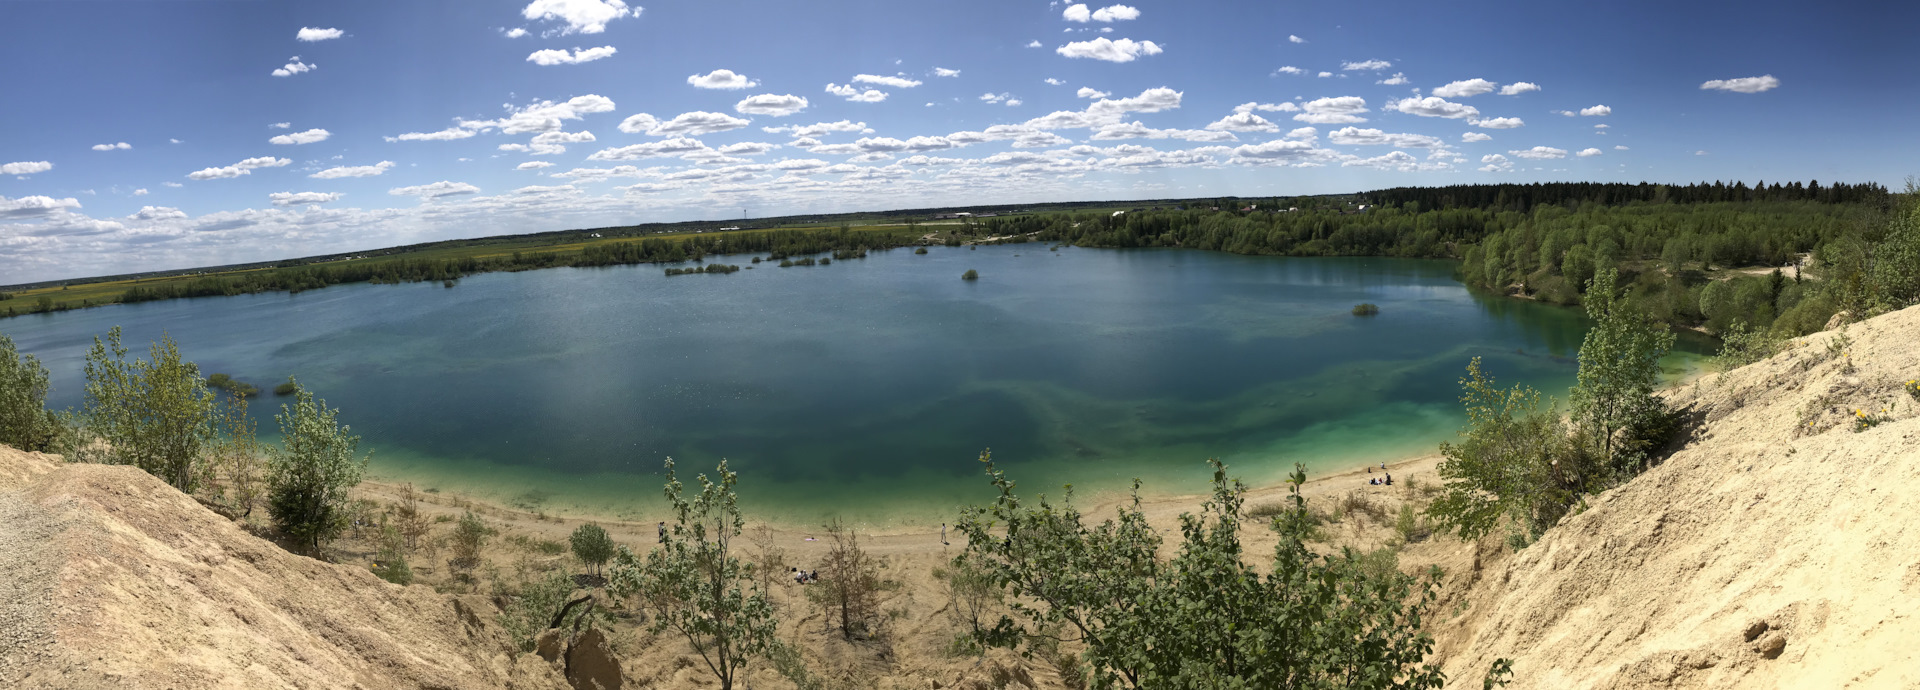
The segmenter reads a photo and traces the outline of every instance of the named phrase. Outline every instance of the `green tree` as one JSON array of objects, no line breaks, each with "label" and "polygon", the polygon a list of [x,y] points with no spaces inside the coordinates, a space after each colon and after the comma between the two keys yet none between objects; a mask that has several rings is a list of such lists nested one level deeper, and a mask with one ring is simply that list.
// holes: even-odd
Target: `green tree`
[{"label": "green tree", "polygon": [[1306,475],[1298,467],[1292,477],[1291,504],[1269,523],[1280,535],[1273,567],[1265,574],[1247,564],[1239,539],[1245,486],[1227,478],[1225,466],[1213,460],[1213,494],[1200,513],[1181,515],[1182,547],[1170,561],[1159,558],[1161,540],[1141,512],[1136,481],[1133,502],[1099,525],[1087,525],[1069,498],[1058,507],[1043,498],[1030,508],[1013,493],[1014,484],[983,454],[981,459],[1000,496],[991,506],[966,508],[958,525],[969,541],[963,558],[1008,592],[1010,614],[976,637],[983,645],[1073,641],[1085,646],[1080,659],[1094,688],[1440,688],[1445,679],[1436,666],[1424,663],[1433,641],[1419,630],[1435,591],[1433,575],[1419,581],[1395,571],[1375,576],[1351,550],[1336,556],[1318,556],[1305,545],[1314,523],[1298,490]]},{"label": "green tree", "polygon": [[1872,298],[1871,310],[1877,313],[1902,308],[1920,301],[1920,180],[1909,178],[1907,182],[1907,201],[1889,219],[1884,237],[1873,246],[1870,279]]},{"label": "green tree", "polygon": [[0,334],[0,443],[29,451],[47,451],[57,436],[55,418],[43,407],[49,388],[49,372],[34,355],[20,355],[10,337]]},{"label": "green tree", "polygon": [[602,565],[612,558],[614,550],[614,544],[607,532],[596,524],[588,523],[580,526],[570,536],[571,550],[575,557],[592,569],[591,574],[598,575]]},{"label": "green tree", "polygon": [[472,511],[467,509],[456,523],[450,538],[450,546],[454,556],[449,561],[450,569],[462,572],[468,572],[479,566],[482,559],[480,554],[488,538],[498,532]]},{"label": "green tree", "polygon": [[828,554],[821,565],[820,586],[808,589],[808,595],[819,603],[830,621],[836,621],[844,639],[851,640],[856,636],[870,635],[880,612],[879,594],[882,584],[873,559],[860,547],[856,532],[836,517],[825,526],[830,542]]},{"label": "green tree", "polygon": [[750,566],[731,552],[731,539],[740,535],[743,524],[734,489],[737,477],[722,460],[716,471],[717,483],[699,474],[700,492],[689,499],[675,473],[671,457],[665,463],[667,478],[664,491],[676,518],[664,541],[642,558],[623,546],[617,550],[610,573],[611,591],[620,596],[636,595],[653,615],[650,630],[654,635],[670,630],[685,638],[720,682],[722,690],[729,690],[749,660],[766,656],[774,642],[776,626],[770,602],[754,581]]},{"label": "green tree", "polygon": [[164,480],[183,492],[193,492],[197,466],[215,437],[215,397],[192,362],[183,362],[176,343],[167,335],[150,347],[151,360],[126,361],[127,350],[121,343],[121,328],[111,328],[104,342],[97,336],[86,358],[85,412],[89,429],[106,442],[105,462],[134,465]]},{"label": "green tree", "polygon": [[404,538],[393,526],[382,527],[379,537],[380,548],[376,556],[373,571],[377,576],[392,583],[404,586],[411,584],[414,576],[404,554]]},{"label": "green tree", "polygon": [[356,456],[360,437],[349,434],[350,428],[338,424],[338,410],[330,408],[303,386],[296,394],[296,402],[290,407],[284,403],[276,417],[280,427],[283,447],[271,450],[269,464],[269,512],[278,528],[296,541],[308,545],[316,555],[324,542],[337,536],[347,527],[349,490],[360,482],[370,456]]},{"label": "green tree", "polygon": [[1458,443],[1441,443],[1444,459],[1437,468],[1443,482],[1441,495],[1428,507],[1428,514],[1441,529],[1456,532],[1462,539],[1475,540],[1496,530],[1505,520],[1526,530],[1528,537],[1537,536],[1567,513],[1594,479],[1577,451],[1551,398],[1543,408],[1538,391],[1521,385],[1502,390],[1482,368],[1480,357],[1470,361],[1466,376],[1460,380],[1468,422]]},{"label": "green tree", "polygon": [[1578,356],[1578,383],[1571,393],[1572,418],[1581,432],[1587,435],[1615,470],[1631,475],[1644,468],[1648,446],[1666,439],[1655,437],[1668,415],[1665,403],[1653,395],[1658,383],[1660,359],[1671,349],[1675,337],[1671,331],[1630,307],[1615,289],[1616,271],[1605,270],[1596,277],[1586,296],[1585,311],[1594,324],[1586,335]]}]

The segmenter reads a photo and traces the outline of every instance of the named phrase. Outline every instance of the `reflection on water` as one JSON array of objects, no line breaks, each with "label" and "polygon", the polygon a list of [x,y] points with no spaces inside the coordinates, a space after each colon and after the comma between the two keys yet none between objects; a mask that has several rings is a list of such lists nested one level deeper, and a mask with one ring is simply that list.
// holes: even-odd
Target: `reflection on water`
[{"label": "reflection on water", "polygon": [[[1298,460],[1317,472],[1430,451],[1460,425],[1457,381],[1470,357],[1481,356],[1501,382],[1526,382],[1563,397],[1586,324],[1577,310],[1474,294],[1452,279],[1452,263],[1374,258],[1298,259],[1165,250],[1095,250],[1017,246],[884,252],[823,267],[760,267],[732,274],[665,277],[659,267],[567,269],[475,276],[448,290],[436,284],[343,286],[297,295],[258,295],[120,306],[0,321],[0,328],[54,369],[54,404],[78,405],[82,359],[91,336],[119,324],[132,344],[171,333],[206,372],[223,372],[267,388],[293,373],[336,407],[375,453],[373,474],[553,510],[645,517],[658,508],[660,460],[671,454],[686,468],[706,468],[724,456],[740,472],[749,507],[764,514],[940,521],[955,505],[987,496],[976,457],[987,446],[1027,488],[1073,483],[1080,494],[1114,490],[1138,475],[1156,492],[1202,489],[1206,457],[1222,457],[1251,482],[1277,479]],[[254,406],[265,432],[273,429],[271,397]],[[1381,305],[1379,317],[1352,317],[1349,309],[1361,301]]]}]

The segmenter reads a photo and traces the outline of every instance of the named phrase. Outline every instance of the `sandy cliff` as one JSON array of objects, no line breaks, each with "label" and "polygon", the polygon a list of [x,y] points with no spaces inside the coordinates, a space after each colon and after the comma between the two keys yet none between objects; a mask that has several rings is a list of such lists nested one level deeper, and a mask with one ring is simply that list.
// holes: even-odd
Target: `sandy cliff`
[{"label": "sandy cliff", "polygon": [[[1515,659],[1516,688],[1715,687],[1791,688],[1920,687],[1920,543],[1920,403],[1901,390],[1903,382],[1920,377],[1920,307],[1849,326],[1847,356],[1829,354],[1835,331],[1807,336],[1767,361],[1703,379],[1668,395],[1699,422],[1686,446],[1657,468],[1593,501],[1591,509],[1566,521],[1526,550],[1482,569],[1468,599],[1468,613],[1440,630],[1451,676],[1474,681],[1496,656]],[[1856,408],[1872,414],[1889,405],[1888,421],[1856,434]]]}]

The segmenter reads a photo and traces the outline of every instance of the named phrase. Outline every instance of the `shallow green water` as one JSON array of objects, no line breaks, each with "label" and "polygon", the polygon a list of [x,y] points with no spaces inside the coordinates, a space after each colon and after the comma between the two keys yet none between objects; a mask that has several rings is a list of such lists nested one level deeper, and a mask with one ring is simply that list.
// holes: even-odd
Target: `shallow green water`
[{"label": "shallow green water", "polygon": [[[83,354],[92,336],[120,324],[130,345],[171,333],[205,372],[226,372],[266,389],[293,373],[334,406],[374,452],[373,474],[545,509],[649,518],[658,512],[661,458],[697,471],[725,456],[739,473],[745,505],[761,515],[810,521],[835,512],[854,519],[920,524],[950,519],[956,506],[990,496],[976,457],[985,447],[1032,491],[1072,482],[1080,494],[1118,490],[1138,476],[1156,493],[1201,490],[1208,456],[1221,457],[1249,482],[1274,482],[1300,461],[1317,473],[1432,451],[1461,424],[1457,382],[1469,358],[1481,355],[1501,382],[1523,381],[1564,397],[1586,322],[1577,311],[1472,293],[1452,279],[1450,262],[1362,258],[1299,259],[1171,250],[1094,250],[1031,245],[896,251],[821,267],[761,267],[728,275],[663,276],[659,266],[556,270],[474,276],[448,290],[437,284],[341,286],[297,295],[274,294],[127,305],[0,321],[0,329],[53,368],[56,406],[78,405]],[[273,429],[271,395],[255,402],[263,433]],[[1351,316],[1360,301],[1381,305],[1378,317]],[[1698,357],[1681,352],[1668,363],[1682,368]],[[970,267],[981,280],[958,279]]]}]

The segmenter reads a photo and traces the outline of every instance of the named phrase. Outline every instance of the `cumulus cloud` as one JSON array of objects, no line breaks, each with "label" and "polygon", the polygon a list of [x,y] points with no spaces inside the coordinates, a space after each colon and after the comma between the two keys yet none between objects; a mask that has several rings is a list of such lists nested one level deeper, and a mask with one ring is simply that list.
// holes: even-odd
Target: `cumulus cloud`
[{"label": "cumulus cloud", "polygon": [[469,138],[477,135],[477,130],[455,126],[441,131],[424,133],[418,132],[411,132],[385,138],[388,142],[403,141],[443,141]]},{"label": "cumulus cloud", "polygon": [[1558,159],[1565,158],[1568,152],[1562,149],[1545,146],[1537,146],[1526,150],[1512,150],[1507,153],[1519,158],[1540,160],[1541,159]]},{"label": "cumulus cloud", "polygon": [[145,188],[138,188],[133,191],[131,195],[138,196],[143,196],[149,194],[149,190]]},{"label": "cumulus cloud", "polygon": [[750,125],[749,120],[715,112],[693,111],[680,114],[671,120],[659,123],[647,130],[646,134],[653,136],[696,136],[739,129]]},{"label": "cumulus cloud", "polygon": [[499,128],[503,133],[510,134],[534,133],[558,130],[564,126],[564,121],[583,119],[584,115],[609,112],[615,109],[613,100],[597,95],[589,94],[572,98],[564,102],[541,101],[522,108],[510,109],[508,117],[490,121],[464,121],[460,123],[463,128]]},{"label": "cumulus cloud", "polygon": [[1296,35],[1289,35],[1288,38],[1289,42],[1296,44],[1303,44],[1307,42],[1306,40]]},{"label": "cumulus cloud", "polygon": [[1322,71],[1317,73],[1317,77],[1322,78],[1328,78],[1333,76],[1333,73],[1328,71]]},{"label": "cumulus cloud", "polygon": [[325,169],[309,175],[310,178],[325,179],[349,178],[379,176],[396,165],[391,161],[382,161],[376,164],[365,166],[342,166]]},{"label": "cumulus cloud", "polygon": [[342,30],[335,28],[321,28],[303,27],[296,33],[296,40],[304,42],[313,42],[336,39],[345,35]]},{"label": "cumulus cloud", "polygon": [[1388,133],[1378,129],[1366,129],[1349,126],[1329,133],[1328,138],[1331,143],[1346,145],[1388,145],[1398,148],[1423,148],[1432,149],[1445,148],[1445,144],[1438,138],[1424,135],[1397,133]]},{"label": "cumulus cloud", "polygon": [[762,142],[738,142],[719,147],[717,151],[722,154],[729,155],[761,155],[780,146]]},{"label": "cumulus cloud", "polygon": [[1110,93],[1093,89],[1088,87],[1082,87],[1076,92],[1076,96],[1080,98],[1086,98],[1099,99],[1108,97]]},{"label": "cumulus cloud", "polygon": [[127,217],[132,220],[147,221],[151,222],[157,221],[183,220],[189,216],[178,208],[159,206],[143,206],[140,210]]},{"label": "cumulus cloud", "polygon": [[1215,131],[1253,132],[1279,132],[1279,126],[1249,111],[1238,111],[1233,114],[1207,125],[1205,129]]},{"label": "cumulus cloud", "polygon": [[533,52],[525,59],[529,62],[544,66],[585,63],[609,57],[617,53],[617,49],[611,46],[584,49],[576,48],[571,52],[564,49],[545,49]]},{"label": "cumulus cloud", "polygon": [[1481,113],[1473,107],[1451,102],[1439,97],[1430,96],[1423,98],[1408,98],[1392,103],[1388,107],[1399,112],[1426,117],[1438,117],[1452,119],[1475,118]]},{"label": "cumulus cloud", "polygon": [[545,161],[527,161],[516,166],[515,170],[532,170],[541,169],[554,166],[553,163]]},{"label": "cumulus cloud", "polygon": [[849,84],[841,85],[830,83],[825,86],[825,91],[830,94],[844,97],[847,101],[872,103],[886,100],[888,94],[874,89],[862,90]]},{"label": "cumulus cloud", "polygon": [[302,62],[298,56],[291,57],[288,63],[282,67],[272,71],[271,75],[277,77],[287,77],[297,74],[311,71],[317,68],[317,65],[310,64]]},{"label": "cumulus cloud", "polygon": [[1527,82],[1515,82],[1502,87],[1500,91],[1500,95],[1506,95],[1510,96],[1528,92],[1540,91],[1541,87],[1536,84]]},{"label": "cumulus cloud", "polygon": [[1358,113],[1369,112],[1364,99],[1356,96],[1320,98],[1309,102],[1300,107],[1305,111],[1292,118],[1297,121],[1313,124],[1344,124],[1365,122],[1367,118],[1359,117]]},{"label": "cumulus cloud", "polygon": [[1031,48],[1042,48],[1043,44],[1037,40],[1032,40],[1024,47]]},{"label": "cumulus cloud", "polygon": [[1394,151],[1374,158],[1352,158],[1341,162],[1342,167],[1367,167],[1385,170],[1406,171],[1414,171],[1424,169],[1439,169],[1443,166],[1433,165],[1423,165],[1413,156],[1402,151]]},{"label": "cumulus cloud", "polygon": [[326,203],[338,200],[342,197],[343,193],[309,192],[278,192],[268,194],[272,205],[281,207]]},{"label": "cumulus cloud", "polygon": [[807,138],[816,137],[835,132],[871,132],[865,122],[853,122],[848,119],[835,122],[824,122],[801,126],[794,125],[775,127],[762,127],[763,131],[772,134],[787,134],[796,138]]},{"label": "cumulus cloud", "polygon": [[1431,95],[1443,98],[1463,98],[1492,92],[1496,87],[1495,83],[1484,79],[1477,78],[1469,80],[1455,81],[1433,89]]},{"label": "cumulus cloud", "polygon": [[962,70],[935,67],[933,71],[937,77],[958,77]]},{"label": "cumulus cloud", "polygon": [[1583,157],[1589,157],[1602,155],[1603,152],[1597,148],[1588,148],[1577,152],[1576,156]]},{"label": "cumulus cloud", "polygon": [[1283,161],[1300,161],[1322,156],[1323,152],[1308,141],[1281,139],[1258,144],[1237,146],[1230,150],[1232,161],[1240,163],[1267,163]]},{"label": "cumulus cloud", "polygon": [[1499,154],[1487,154],[1481,158],[1481,163],[1487,164],[1478,169],[1484,172],[1507,172],[1512,170],[1513,164],[1511,160],[1504,156]]},{"label": "cumulus cloud", "polygon": [[416,196],[424,200],[429,200],[455,196],[475,194],[481,190],[476,186],[462,182],[441,181],[428,184],[394,188],[389,190],[389,195],[400,196]]},{"label": "cumulus cloud", "polygon": [[1071,42],[1056,49],[1057,54],[1071,58],[1087,58],[1119,63],[1131,62],[1141,56],[1148,56],[1163,53],[1162,48],[1151,41],[1134,41],[1125,37],[1115,42],[1102,36],[1091,41]]},{"label": "cumulus cloud", "polygon": [[590,132],[585,131],[579,132],[552,131],[539,134],[532,138],[527,145],[509,144],[499,146],[501,150],[527,151],[534,155],[554,155],[566,152],[565,144],[594,142],[597,138]]},{"label": "cumulus cloud", "polygon": [[776,117],[792,115],[805,109],[809,104],[806,98],[790,95],[761,94],[739,101],[735,106],[735,110],[740,113]]},{"label": "cumulus cloud", "polygon": [[601,150],[589,156],[589,160],[600,160],[613,161],[675,156],[711,150],[708,146],[698,140],[684,137],[677,137],[660,141],[623,147],[614,147]]},{"label": "cumulus cloud", "polygon": [[1343,62],[1342,67],[1342,71],[1376,71],[1386,69],[1392,66],[1392,62],[1381,60],[1367,60],[1358,62]]},{"label": "cumulus cloud", "polygon": [[690,75],[687,79],[688,84],[702,89],[735,90],[758,86],[758,82],[750,79],[744,75],[725,69],[716,69],[705,75]]},{"label": "cumulus cloud", "polygon": [[288,129],[292,126],[290,122],[278,122],[276,123],[272,123],[267,126],[271,129]]},{"label": "cumulus cloud", "polygon": [[1579,110],[1579,114],[1583,116],[1606,116],[1611,114],[1611,108],[1605,105],[1596,105]]},{"label": "cumulus cloud", "polygon": [[1739,93],[1757,93],[1777,88],[1781,82],[1770,74],[1761,76],[1730,79],[1719,79],[1707,81],[1701,84],[1700,89],[1705,90],[1720,90]]},{"label": "cumulus cloud", "polygon": [[1305,70],[1291,65],[1277,68],[1276,74],[1282,74],[1280,73],[1296,75],[1304,74]]},{"label": "cumulus cloud", "polygon": [[888,76],[864,74],[859,74],[852,78],[851,82],[877,84],[897,88],[912,88],[920,85],[924,82],[898,76]]},{"label": "cumulus cloud", "polygon": [[1387,85],[1392,85],[1396,86],[1411,83],[1404,75],[1404,73],[1396,73],[1389,78],[1377,81],[1376,84]]},{"label": "cumulus cloud", "polygon": [[1130,6],[1116,4],[1093,11],[1091,17],[1094,21],[1105,22],[1123,21],[1136,19],[1142,14],[1138,9]]},{"label": "cumulus cloud", "polygon": [[1463,143],[1472,143],[1492,140],[1491,136],[1484,133],[1474,132],[1465,132],[1461,138]]},{"label": "cumulus cloud", "polygon": [[44,217],[64,212],[68,209],[79,209],[81,205],[76,198],[57,199],[38,195],[12,199],[0,195],[0,219],[13,220]]},{"label": "cumulus cloud", "polygon": [[119,142],[111,144],[100,144],[94,145],[90,148],[95,151],[108,151],[132,149],[131,145],[125,142]]},{"label": "cumulus cloud", "polygon": [[1270,112],[1299,112],[1300,107],[1290,102],[1283,102],[1272,104],[1253,102],[1249,102],[1234,107],[1234,113],[1248,113],[1257,111]]},{"label": "cumulus cloud", "polygon": [[1613,146],[1614,150],[1623,151],[1629,150],[1629,147],[1622,145]]},{"label": "cumulus cloud", "polygon": [[320,142],[329,138],[331,133],[327,130],[317,128],[299,132],[275,136],[269,139],[269,143],[277,145],[300,145]]},{"label": "cumulus cloud", "polygon": [[1521,118],[1513,117],[1498,117],[1500,118],[1479,119],[1469,120],[1470,124],[1479,127],[1489,129],[1509,129],[1521,127],[1525,124]]},{"label": "cumulus cloud", "polygon": [[505,31],[504,34],[507,38],[517,38],[525,36],[529,33],[525,28],[516,27],[510,30]]},{"label": "cumulus cloud", "polygon": [[189,179],[198,180],[223,179],[248,175],[255,169],[273,167],[282,167],[290,164],[291,160],[285,158],[258,157],[246,159],[230,166],[208,168],[188,174]]},{"label": "cumulus cloud", "polygon": [[566,25],[560,30],[561,35],[576,33],[594,34],[604,32],[607,23],[619,18],[637,16],[642,8],[630,8],[620,0],[534,0],[521,11],[525,19],[534,21],[549,20],[561,22]]}]

